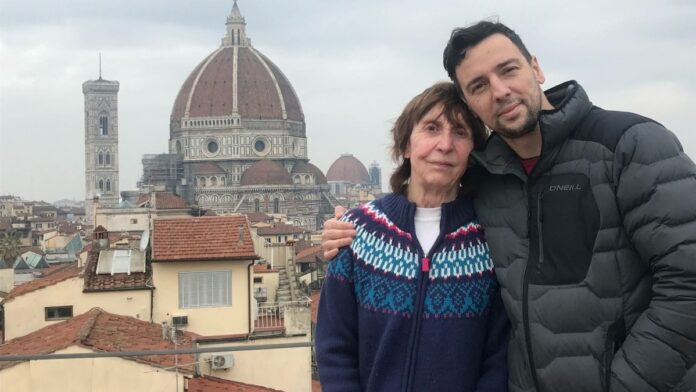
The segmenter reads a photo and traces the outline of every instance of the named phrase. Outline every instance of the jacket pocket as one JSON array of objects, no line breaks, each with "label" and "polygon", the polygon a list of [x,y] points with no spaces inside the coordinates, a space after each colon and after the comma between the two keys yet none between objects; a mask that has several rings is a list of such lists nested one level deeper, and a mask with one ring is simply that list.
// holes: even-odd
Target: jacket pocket
[{"label": "jacket pocket", "polygon": [[608,392],[610,387],[611,379],[611,368],[614,356],[625,340],[625,323],[623,317],[621,318],[609,326],[605,342],[604,352],[602,358],[603,388],[603,392]]},{"label": "jacket pocket", "polygon": [[589,178],[582,174],[562,174],[548,177],[539,180],[540,187],[539,191],[538,207],[537,226],[539,233],[539,260],[535,271],[530,278],[530,283],[542,285],[565,285],[581,283],[585,280],[592,259],[594,245],[599,228],[599,210],[593,194]]}]

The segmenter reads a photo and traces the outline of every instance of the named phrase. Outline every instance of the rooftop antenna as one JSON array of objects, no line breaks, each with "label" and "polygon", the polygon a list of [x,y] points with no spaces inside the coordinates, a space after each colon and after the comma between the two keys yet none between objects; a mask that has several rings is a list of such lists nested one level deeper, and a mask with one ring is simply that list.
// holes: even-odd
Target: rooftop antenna
[{"label": "rooftop antenna", "polygon": [[99,52],[99,80],[102,80],[102,67],[101,52]]}]

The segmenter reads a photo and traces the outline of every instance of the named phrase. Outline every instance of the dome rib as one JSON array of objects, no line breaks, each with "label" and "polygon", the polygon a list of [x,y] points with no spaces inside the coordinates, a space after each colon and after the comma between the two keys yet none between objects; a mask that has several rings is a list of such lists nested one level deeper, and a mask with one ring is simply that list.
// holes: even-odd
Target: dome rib
[{"label": "dome rib", "polygon": [[191,104],[195,92],[196,92],[200,78],[205,72],[208,66],[212,61],[224,48],[219,48],[211,55],[209,57],[203,66],[198,73],[191,87],[187,101],[186,107],[184,113],[184,117],[189,117]]},{"label": "dome rib", "polygon": [[268,73],[272,80],[275,86],[277,94],[278,94],[278,98],[280,102],[282,117],[284,120],[287,119],[287,113],[285,105],[285,101],[280,87],[275,75],[263,57],[259,55],[259,54],[253,47],[249,47],[250,50],[262,64]]}]

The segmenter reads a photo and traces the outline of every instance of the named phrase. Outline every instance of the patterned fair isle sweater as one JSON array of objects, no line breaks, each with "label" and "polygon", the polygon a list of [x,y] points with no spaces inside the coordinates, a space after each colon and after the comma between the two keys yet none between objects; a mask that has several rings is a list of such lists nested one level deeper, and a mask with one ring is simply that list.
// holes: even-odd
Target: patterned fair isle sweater
[{"label": "patterned fair isle sweater", "polygon": [[443,205],[439,237],[428,255],[424,255],[415,236],[414,219],[416,206],[400,194],[392,194],[349,211],[344,218],[356,225],[357,235],[350,246],[342,249],[329,265],[321,294],[316,335],[316,351],[322,388],[324,392],[458,391],[497,392],[507,391],[507,346],[509,323],[500,299],[499,289],[482,229],[475,217],[470,201],[464,197]]}]

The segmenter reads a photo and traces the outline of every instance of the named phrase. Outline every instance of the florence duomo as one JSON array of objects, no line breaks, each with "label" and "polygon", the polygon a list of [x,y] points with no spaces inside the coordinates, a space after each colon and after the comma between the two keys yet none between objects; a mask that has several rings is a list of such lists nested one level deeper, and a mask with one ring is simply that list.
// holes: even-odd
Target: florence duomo
[{"label": "florence duomo", "polygon": [[[170,119],[169,152],[161,154],[148,154],[143,159],[143,176],[138,184],[142,193],[154,188],[175,192],[189,203],[219,214],[261,212],[286,215],[295,225],[314,231],[330,216],[337,201],[330,192],[326,177],[319,168],[309,162],[305,120],[300,101],[290,82],[276,64],[253,47],[246,31],[246,22],[235,0],[225,24],[226,32],[219,47],[199,62],[183,83],[174,101]],[[119,83],[102,80],[85,82],[87,190],[86,199],[88,211],[94,196],[100,195],[100,205],[114,205],[118,203],[118,143],[116,97]]]}]

